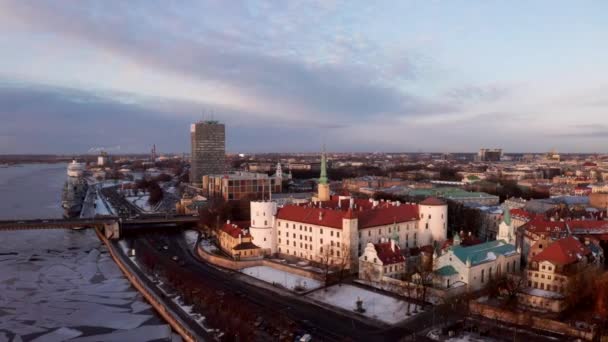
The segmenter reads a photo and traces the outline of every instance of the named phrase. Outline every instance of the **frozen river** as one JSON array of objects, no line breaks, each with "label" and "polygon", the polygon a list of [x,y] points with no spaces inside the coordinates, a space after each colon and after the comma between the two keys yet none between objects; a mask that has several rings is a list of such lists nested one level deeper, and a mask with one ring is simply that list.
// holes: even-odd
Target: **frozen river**
[{"label": "frozen river", "polygon": [[[171,329],[155,313],[123,276],[93,231],[52,230],[0,232],[0,341],[131,341],[172,340]],[[0,219],[48,217],[61,217],[62,211],[60,204],[61,189],[65,180],[65,164],[29,165],[18,167],[0,168]]]}]

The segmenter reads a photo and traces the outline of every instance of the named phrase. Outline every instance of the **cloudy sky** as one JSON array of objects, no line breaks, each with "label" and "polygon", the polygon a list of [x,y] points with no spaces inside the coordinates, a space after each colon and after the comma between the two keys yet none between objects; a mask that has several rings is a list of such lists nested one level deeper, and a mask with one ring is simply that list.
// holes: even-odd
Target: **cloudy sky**
[{"label": "cloudy sky", "polygon": [[153,142],[164,152],[189,151],[189,122],[212,117],[227,123],[229,152],[292,151],[317,151],[324,141],[331,151],[474,151],[481,147],[502,147],[508,152],[546,151],[554,147],[563,152],[608,152],[608,1],[383,1],[263,1],[217,0],[201,1],[131,0],[127,1],[49,0],[0,0],[0,153],[81,153],[101,147],[126,153],[148,151]]}]

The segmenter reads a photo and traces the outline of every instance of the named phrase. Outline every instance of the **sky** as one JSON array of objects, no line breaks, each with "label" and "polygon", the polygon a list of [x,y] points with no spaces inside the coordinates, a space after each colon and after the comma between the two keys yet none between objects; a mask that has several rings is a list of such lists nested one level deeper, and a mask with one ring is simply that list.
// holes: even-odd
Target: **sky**
[{"label": "sky", "polygon": [[608,152],[608,26],[606,1],[422,1],[242,0],[177,1],[155,0],[47,0],[0,0],[0,154],[43,153],[95,153],[102,149],[115,153],[148,152],[154,143],[161,152],[189,152],[189,123],[212,118],[227,124],[227,151],[237,153],[318,151],[324,143],[329,151],[354,152],[473,152],[482,147],[501,147],[507,152],[544,152],[554,148],[561,152]]}]

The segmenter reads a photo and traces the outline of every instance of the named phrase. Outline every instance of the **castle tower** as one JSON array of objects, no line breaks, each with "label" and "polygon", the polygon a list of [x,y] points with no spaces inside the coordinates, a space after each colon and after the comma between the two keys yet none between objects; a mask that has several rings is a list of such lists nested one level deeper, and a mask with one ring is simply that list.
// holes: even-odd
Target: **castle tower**
[{"label": "castle tower", "polygon": [[327,165],[325,147],[324,145],[321,161],[321,171],[319,180],[318,184],[318,188],[317,201],[328,201],[330,198],[330,191],[329,184],[327,176]]},{"label": "castle tower", "polygon": [[356,213],[351,206],[348,210],[343,216],[342,231],[342,242],[345,251],[348,250],[350,260],[347,266],[351,273],[357,272],[358,268],[359,247],[358,228],[358,219]]},{"label": "castle tower", "polygon": [[502,221],[499,226],[497,240],[503,240],[510,244],[515,244],[515,234],[513,224],[510,215],[510,211],[508,207],[506,207],[504,212]]},{"label": "castle tower", "polygon": [[435,242],[442,243],[447,239],[447,221],[448,207],[446,202],[434,197],[429,197],[418,204],[419,214],[420,214],[418,232],[418,246],[433,245]]},{"label": "castle tower", "polygon": [[251,225],[249,231],[253,239],[253,243],[257,246],[265,250],[265,253],[270,254],[274,254],[276,251],[276,234],[274,226],[274,219],[276,214],[277,208],[276,202],[268,201],[252,201],[250,204]]}]

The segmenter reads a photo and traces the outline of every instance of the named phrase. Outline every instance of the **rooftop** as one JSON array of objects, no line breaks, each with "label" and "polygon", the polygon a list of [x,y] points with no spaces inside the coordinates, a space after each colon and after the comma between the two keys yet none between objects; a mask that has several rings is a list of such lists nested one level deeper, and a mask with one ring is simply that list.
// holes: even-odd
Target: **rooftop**
[{"label": "rooftop", "polygon": [[515,246],[511,244],[508,244],[502,240],[495,240],[471,246],[454,246],[450,247],[454,255],[460,259],[460,261],[466,264],[469,259],[472,266],[474,266],[486,262],[495,260],[498,255],[508,256],[517,253]]},{"label": "rooftop", "polygon": [[591,251],[583,244],[575,238],[571,236],[556,241],[550,245],[541,252],[532,258],[532,261],[540,262],[543,261],[548,261],[554,264],[562,265],[566,265],[578,262],[582,258],[591,254]]}]

